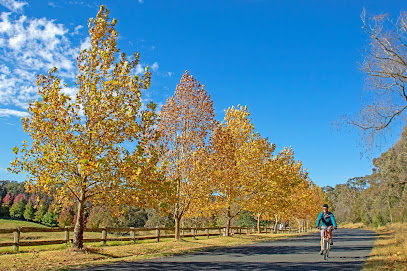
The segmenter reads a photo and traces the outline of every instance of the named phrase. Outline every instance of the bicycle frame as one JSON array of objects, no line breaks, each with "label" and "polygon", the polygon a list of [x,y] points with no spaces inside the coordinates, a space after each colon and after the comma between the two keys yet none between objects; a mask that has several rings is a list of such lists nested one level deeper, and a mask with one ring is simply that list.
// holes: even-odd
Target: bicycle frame
[{"label": "bicycle frame", "polygon": [[323,247],[324,253],[323,251],[324,260],[328,260],[327,259],[329,255],[330,247],[330,242],[329,231],[333,229],[326,228],[328,229],[324,230],[323,243]]}]

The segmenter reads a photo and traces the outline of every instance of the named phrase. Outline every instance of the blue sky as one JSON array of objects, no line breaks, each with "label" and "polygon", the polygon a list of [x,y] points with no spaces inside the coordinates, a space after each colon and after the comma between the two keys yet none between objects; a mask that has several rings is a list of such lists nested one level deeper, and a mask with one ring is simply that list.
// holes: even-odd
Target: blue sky
[{"label": "blue sky", "polygon": [[[218,120],[223,119],[224,110],[233,105],[247,105],[256,129],[262,135],[277,145],[277,151],[286,146],[293,146],[297,159],[302,160],[314,182],[322,186],[346,182],[348,178],[370,174],[372,166],[371,161],[360,154],[364,149],[360,146],[357,130],[336,131],[331,125],[341,114],[356,114],[361,104],[360,96],[363,88],[363,75],[358,69],[357,62],[362,60],[360,52],[368,42],[367,36],[362,32],[360,14],[364,6],[369,14],[388,13],[394,17],[407,8],[406,1],[371,1],[367,0],[329,1],[280,1],[244,0],[224,1],[112,0],[108,1],[52,0],[35,1],[25,0],[0,0],[0,179],[24,181],[24,176],[7,174],[6,169],[13,158],[12,147],[21,145],[26,136],[21,127],[20,118],[24,113],[29,99],[36,99],[35,75],[46,72],[50,67],[59,66],[61,78],[71,86],[65,91],[73,95],[76,90],[72,83],[76,69],[75,59],[80,49],[87,46],[87,19],[95,16],[101,4],[105,4],[111,12],[111,18],[118,18],[119,48],[130,55],[136,51],[141,53],[141,68],[148,64],[153,70],[153,83],[144,99],[161,104],[172,94],[185,69],[203,84],[213,99]],[[375,157],[394,143],[401,131],[395,128],[393,137],[388,137],[381,150],[375,150],[371,157]]]}]

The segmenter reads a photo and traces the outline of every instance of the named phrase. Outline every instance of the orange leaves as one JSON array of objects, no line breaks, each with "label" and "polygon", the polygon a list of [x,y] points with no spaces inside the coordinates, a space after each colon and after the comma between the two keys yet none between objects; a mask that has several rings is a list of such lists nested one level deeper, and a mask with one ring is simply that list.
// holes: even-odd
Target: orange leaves
[{"label": "orange leaves", "polygon": [[276,215],[287,205],[287,198],[291,197],[298,202],[312,202],[306,186],[298,190],[308,179],[301,163],[294,160],[292,149],[285,149],[273,157],[275,146],[255,132],[247,106],[238,106],[227,109],[222,124],[214,121],[213,102],[203,86],[187,70],[176,87],[174,95],[168,99],[157,115],[155,103],[150,103],[141,111],[142,91],[150,86],[151,74],[147,67],[143,75],[134,75],[134,70],[139,62],[140,55],[136,52],[132,59],[123,53],[119,56],[116,42],[117,34],[114,28],[116,22],[109,20],[107,8],[101,7],[96,18],[89,21],[89,33],[91,37],[91,48],[81,52],[78,58],[77,94],[74,100],[63,93],[60,80],[55,74],[57,70],[53,69],[46,75],[40,75],[36,80],[41,100],[28,104],[29,117],[22,119],[23,129],[31,135],[32,143],[29,147],[25,142],[20,150],[16,147],[12,150],[17,156],[11,164],[12,171],[16,173],[23,171],[28,172],[27,186],[32,192],[39,191],[51,194],[60,202],[80,202],[81,206],[90,200],[93,205],[102,204],[113,207],[128,204],[160,208],[166,211],[172,211],[177,220],[185,216],[207,215],[211,213],[224,214],[230,220],[244,209]]},{"label": "orange leaves", "polygon": [[[116,45],[117,33],[114,28],[115,21],[109,21],[109,11],[102,6],[95,19],[89,21],[89,31],[91,38],[91,48],[81,52],[78,58],[79,73],[77,77],[77,85],[79,91],[74,100],[62,92],[61,80],[55,75],[57,68],[51,69],[47,75],[39,75],[36,81],[41,99],[29,104],[28,111],[30,116],[22,120],[23,128],[33,138],[31,147],[24,144],[19,156],[11,164],[12,171],[17,173],[22,170],[28,172],[27,186],[35,190],[51,194],[60,201],[70,201],[74,199],[85,202],[90,200],[94,203],[112,204],[117,201],[126,202],[126,197],[115,197],[124,193],[134,198],[142,198],[144,203],[151,203],[147,195],[155,195],[160,185],[160,171],[156,166],[157,160],[152,143],[158,136],[153,128],[157,122],[157,115],[154,111],[155,105],[150,104],[146,110],[140,111],[141,89],[147,89],[151,75],[148,71],[142,76],[135,76],[131,73],[139,62],[139,54],[135,53],[135,58],[129,61],[124,53],[116,62],[118,49]],[[128,142],[136,142],[140,147],[132,153],[119,145]],[[133,170],[138,178],[133,178]],[[132,204],[140,204],[132,200]],[[144,193],[147,188],[149,193]]]},{"label": "orange leaves", "polygon": [[174,185],[176,191],[169,200],[172,204],[172,211],[176,219],[180,220],[182,216],[189,211],[190,206],[197,205],[201,205],[198,201],[204,201],[209,197],[204,195],[208,169],[206,166],[207,155],[206,148],[207,137],[211,134],[214,124],[214,113],[211,101],[203,86],[191,75],[186,71],[180,81],[173,96],[168,99],[165,105],[163,105],[159,114],[160,120],[157,127],[158,132],[160,135],[158,143],[162,146],[160,162],[165,166],[166,179]]}]

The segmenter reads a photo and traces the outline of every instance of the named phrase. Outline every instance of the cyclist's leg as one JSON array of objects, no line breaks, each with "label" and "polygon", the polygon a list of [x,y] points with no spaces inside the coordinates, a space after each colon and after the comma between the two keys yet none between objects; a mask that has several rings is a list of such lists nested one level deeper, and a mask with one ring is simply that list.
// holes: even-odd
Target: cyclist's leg
[{"label": "cyclist's leg", "polygon": [[323,243],[324,233],[326,231],[326,227],[323,227],[322,225],[321,230],[321,242],[320,240],[321,247],[321,251],[325,250],[324,249]]},{"label": "cyclist's leg", "polygon": [[330,226],[329,229],[328,235],[329,234],[330,245],[333,245],[333,241],[332,236],[333,228],[334,227]]}]

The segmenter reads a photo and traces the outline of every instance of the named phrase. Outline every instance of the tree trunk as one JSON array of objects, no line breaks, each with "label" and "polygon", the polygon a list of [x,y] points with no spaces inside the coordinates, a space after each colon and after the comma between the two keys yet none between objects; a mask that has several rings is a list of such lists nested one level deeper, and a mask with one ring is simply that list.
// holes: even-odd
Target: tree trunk
[{"label": "tree trunk", "polygon": [[232,217],[231,216],[230,207],[228,207],[227,215],[226,219],[227,217],[226,229],[225,236],[229,236],[230,234],[229,235],[230,230]]},{"label": "tree trunk", "polygon": [[230,236],[231,219],[232,219],[231,217],[227,217],[226,232],[226,236]]},{"label": "tree trunk", "polygon": [[299,231],[301,234],[302,230],[302,221],[300,220],[298,220],[299,227]]},{"label": "tree trunk", "polygon": [[278,216],[275,216],[275,222],[274,229],[274,233],[277,233],[278,220]]},{"label": "tree trunk", "polygon": [[390,201],[388,195],[387,197],[387,201],[389,210],[390,220],[391,224],[393,224],[393,219],[391,209]]},{"label": "tree trunk", "polygon": [[257,216],[257,231],[259,235],[261,232],[260,225],[261,217],[261,213],[258,213]]},{"label": "tree trunk", "polygon": [[175,223],[175,238],[176,240],[180,240],[181,239],[180,230],[181,221],[181,217],[180,215],[176,215],[175,217],[174,215]]},{"label": "tree trunk", "polygon": [[83,240],[84,220],[84,199],[83,195],[80,200],[78,202],[78,206],[77,219],[74,230],[73,237],[73,242],[72,247],[78,249],[83,249]]}]

